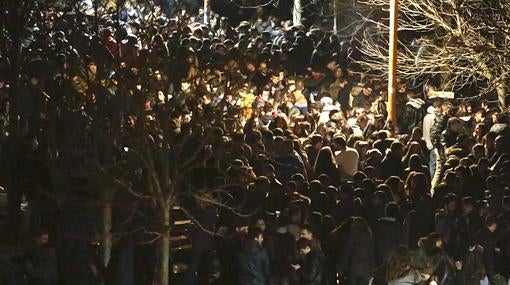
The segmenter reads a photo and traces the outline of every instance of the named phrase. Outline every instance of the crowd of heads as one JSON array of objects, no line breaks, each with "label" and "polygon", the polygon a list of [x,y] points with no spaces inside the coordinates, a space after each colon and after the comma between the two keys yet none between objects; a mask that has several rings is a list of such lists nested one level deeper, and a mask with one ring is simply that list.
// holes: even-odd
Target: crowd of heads
[{"label": "crowd of heads", "polygon": [[[363,56],[355,39],[344,39],[317,26],[297,25],[271,17],[232,26],[224,16],[204,25],[199,18],[184,15],[169,20],[157,10],[149,16],[126,10],[121,19],[112,11],[97,17],[48,10],[29,28],[16,63],[3,53],[0,80],[2,149],[35,154],[36,159],[57,157],[66,151],[65,137],[76,136],[84,140],[74,146],[73,155],[87,142],[91,125],[107,128],[121,152],[134,148],[137,123],[148,124],[153,145],[164,145],[163,138],[188,142],[180,160],[196,152],[192,147],[202,146],[208,151],[206,166],[219,168],[226,176],[217,175],[200,185],[237,185],[229,188],[229,205],[235,205],[236,211],[221,210],[212,230],[218,235],[209,249],[217,252],[220,265],[220,284],[237,284],[261,278],[267,282],[297,282],[301,284],[335,284],[337,276],[366,285],[370,278],[389,284],[403,278],[459,284],[488,276],[491,285],[498,278],[509,278],[510,172],[508,114],[483,102],[428,99],[421,89],[402,82],[398,94],[398,120],[388,121],[386,83],[362,68]],[[477,246],[484,246],[483,257],[475,269],[468,266],[470,255]],[[254,274],[249,259],[266,260],[271,266]],[[321,264],[320,275],[310,277],[305,270],[315,265],[312,260]],[[236,271],[230,268],[236,258],[240,260]],[[453,268],[450,275],[441,271],[443,267]],[[8,164],[10,155],[2,155],[2,162]],[[7,39],[6,46],[16,45],[14,39]],[[466,270],[476,270],[477,275],[467,275]],[[9,170],[26,169],[17,164]]]}]

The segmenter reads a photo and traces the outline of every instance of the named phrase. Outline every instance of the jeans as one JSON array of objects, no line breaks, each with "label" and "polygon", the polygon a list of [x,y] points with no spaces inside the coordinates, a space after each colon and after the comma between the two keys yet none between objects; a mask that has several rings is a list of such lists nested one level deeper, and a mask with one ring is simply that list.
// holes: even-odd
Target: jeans
[{"label": "jeans", "polygon": [[434,177],[434,176],[436,169],[436,153],[435,149],[431,149],[429,155],[429,165],[430,177]]},{"label": "jeans", "polygon": [[444,154],[443,149],[434,148],[431,152],[434,153],[435,158],[434,163],[435,161],[434,173],[432,177],[432,191],[441,181],[441,175],[443,168],[444,158]]}]

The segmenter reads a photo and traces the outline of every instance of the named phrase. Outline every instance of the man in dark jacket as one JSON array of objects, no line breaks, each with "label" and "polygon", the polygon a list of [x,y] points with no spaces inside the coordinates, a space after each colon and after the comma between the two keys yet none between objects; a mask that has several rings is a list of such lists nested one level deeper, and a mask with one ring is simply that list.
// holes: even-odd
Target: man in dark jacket
[{"label": "man in dark jacket", "polygon": [[400,123],[400,129],[401,133],[411,133],[414,127],[421,126],[422,120],[425,115],[426,111],[424,107],[426,102],[420,98],[420,93],[413,90],[408,90],[408,95],[407,93],[408,101],[406,104],[404,109],[402,121]]},{"label": "man in dark jacket", "polygon": [[475,238],[479,245],[483,246],[483,260],[487,276],[490,284],[496,284],[495,254],[496,250],[496,240],[495,233],[497,226],[496,217],[492,216],[488,216],[486,219],[484,228],[475,234]]},{"label": "man in dark jacket", "polygon": [[378,265],[381,265],[384,261],[398,245],[403,245],[403,240],[404,232],[402,223],[398,219],[399,214],[400,210],[398,205],[392,201],[385,206],[385,217],[378,219],[376,223],[374,228],[375,242],[375,251],[376,261]]},{"label": "man in dark jacket", "polygon": [[448,102],[444,102],[438,107],[442,110],[436,113],[433,124],[430,130],[430,134],[431,142],[435,150],[439,156],[440,161],[444,161],[444,150],[443,146],[441,142],[442,138],[442,132],[446,129],[447,123],[450,117],[449,115],[452,104]]},{"label": "man in dark jacket", "polygon": [[474,210],[474,201],[472,197],[468,196],[461,199],[461,211],[462,209],[461,215],[456,221],[456,227],[457,231],[465,230],[471,235],[477,232],[481,227],[483,222],[477,211]]},{"label": "man in dark jacket", "polygon": [[324,260],[324,255],[320,249],[321,248],[314,248],[311,240],[304,238],[300,238],[297,242],[297,249],[299,250],[300,254],[304,256],[303,260],[301,264],[293,264],[291,265],[294,270],[296,270],[300,280],[299,284],[306,285],[320,285],[322,281],[323,274]]},{"label": "man in dark jacket", "polygon": [[26,273],[28,277],[28,284],[47,285],[57,284],[58,280],[57,265],[57,261],[55,249],[49,242],[49,234],[46,232],[42,232],[37,237],[32,247],[27,250],[24,256]]},{"label": "man in dark jacket", "polygon": [[239,284],[248,285],[266,285],[269,277],[270,271],[268,254],[262,245],[264,239],[262,231],[258,228],[250,228],[247,238],[241,249],[241,251],[238,255],[238,274]]},{"label": "man in dark jacket", "polygon": [[449,249],[450,243],[455,226],[455,222],[458,217],[455,214],[457,206],[457,196],[454,194],[449,194],[444,197],[443,207],[435,213],[435,232],[440,233],[442,241],[446,244],[447,251]]}]

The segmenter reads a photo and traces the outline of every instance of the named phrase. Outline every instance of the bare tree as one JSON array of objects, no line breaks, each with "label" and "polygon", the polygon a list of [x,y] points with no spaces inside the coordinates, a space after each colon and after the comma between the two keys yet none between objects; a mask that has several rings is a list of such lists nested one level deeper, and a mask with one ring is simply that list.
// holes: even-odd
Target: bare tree
[{"label": "bare tree", "polygon": [[190,220],[198,223],[192,212],[189,208],[190,204],[208,204],[214,207],[228,207],[220,197],[228,177],[218,172],[216,177],[225,177],[224,185],[215,185],[215,189],[208,186],[211,181],[195,181],[201,178],[201,172],[208,172],[207,161],[212,158],[213,144],[218,139],[218,134],[213,127],[221,121],[222,108],[213,109],[216,114],[211,112],[195,110],[191,119],[194,125],[205,128],[205,133],[189,135],[184,134],[178,135],[173,132],[173,127],[170,123],[170,115],[176,111],[176,107],[173,102],[167,102],[164,109],[157,112],[155,116],[138,115],[131,131],[130,144],[122,149],[127,153],[124,167],[130,168],[141,173],[146,186],[138,189],[133,187],[121,177],[112,177],[114,181],[121,189],[125,189],[141,199],[149,199],[157,219],[155,228],[148,228],[144,230],[153,234],[158,244],[158,262],[157,275],[158,284],[166,285],[169,281],[169,260],[171,237],[171,230],[176,219],[171,216],[172,210],[177,207],[189,216]]},{"label": "bare tree", "polygon": [[[467,86],[475,86],[482,95],[497,92],[500,106],[504,108],[504,101],[508,88],[508,77],[510,69],[510,51],[508,47],[510,42],[510,3],[506,0],[486,2],[478,0],[456,1],[424,0],[401,0],[399,4],[399,35],[398,74],[401,79],[417,79],[424,81],[434,78],[439,79],[441,90],[455,91]],[[363,51],[366,55],[365,66],[383,76],[387,74],[388,52],[388,2],[383,0],[365,0],[361,2],[376,11],[363,19],[371,23],[363,35]]]},{"label": "bare tree", "polygon": [[[220,126],[224,118],[224,102],[216,106],[196,106],[187,117],[195,128],[192,132],[176,132],[176,126],[172,121],[183,119],[184,114],[179,113],[182,106],[171,100],[161,103],[153,112],[145,109],[146,90],[143,86],[138,94],[127,90],[121,90],[116,96],[128,98],[133,96],[137,98],[134,112],[129,115],[130,123],[116,124],[114,119],[106,120],[87,109],[69,112],[58,119],[58,123],[67,125],[55,147],[60,149],[59,159],[52,166],[54,180],[71,188],[73,183],[65,181],[79,176],[82,185],[89,185],[85,190],[91,204],[97,205],[98,213],[101,218],[101,229],[100,236],[104,265],[108,265],[112,244],[112,205],[117,194],[124,193],[149,206],[147,218],[142,225],[128,220],[124,222],[130,230],[144,233],[149,238],[142,243],[157,243],[158,262],[155,269],[157,284],[169,284],[170,271],[169,269],[172,237],[171,231],[181,217],[172,216],[176,207],[201,230],[209,231],[201,225],[194,209],[207,207],[222,208],[238,213],[235,207],[228,204],[228,187],[239,184],[233,177],[215,166],[214,161],[223,158],[213,153],[220,149],[222,132]],[[86,105],[88,94],[96,92],[92,88],[83,93],[79,105]],[[127,201],[120,201],[130,207],[137,203]],[[101,107],[97,106],[97,112],[101,113]],[[66,194],[59,193],[56,197],[61,197]]]}]

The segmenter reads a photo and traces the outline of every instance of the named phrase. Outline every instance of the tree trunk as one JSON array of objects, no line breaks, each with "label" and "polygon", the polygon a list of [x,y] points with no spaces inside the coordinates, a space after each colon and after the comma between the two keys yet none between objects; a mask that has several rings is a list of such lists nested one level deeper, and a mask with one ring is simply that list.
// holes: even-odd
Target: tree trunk
[{"label": "tree trunk", "polygon": [[98,12],[99,6],[99,2],[98,0],[94,0],[93,2],[94,18],[94,30],[96,34],[96,37],[99,33],[99,17]]},{"label": "tree trunk", "polygon": [[301,0],[294,0],[293,3],[294,4],[293,7],[293,25],[301,25],[301,12],[302,14]]},{"label": "tree trunk", "polygon": [[[501,110],[505,110],[508,106],[505,106],[505,98],[507,95],[507,86],[504,84],[506,83],[498,83],[496,90],[498,97],[498,104]],[[502,80],[502,82],[505,82],[505,80]]]},{"label": "tree trunk", "polygon": [[338,33],[338,13],[336,3],[337,0],[333,0],[332,2],[333,8],[332,7],[333,11],[333,33],[336,34]]},{"label": "tree trunk", "polygon": [[481,74],[490,82],[494,82],[494,80],[498,80],[495,83],[496,87],[496,91],[498,98],[498,104],[501,110],[505,110],[507,106],[505,106],[505,98],[507,95],[507,89],[508,89],[506,84],[507,76],[504,75],[497,79],[496,78],[486,64],[486,63],[481,60],[482,59],[477,58],[477,62],[480,63],[481,68],[482,72]]},{"label": "tree trunk", "polygon": [[111,256],[112,244],[112,237],[111,233],[112,223],[112,205],[110,201],[103,203],[101,211],[102,211],[102,234],[103,238],[102,247],[101,247],[104,266],[107,266]]},{"label": "tree trunk", "polygon": [[158,252],[159,256],[158,284],[159,285],[169,285],[169,272],[170,250],[170,225],[171,227],[170,218],[170,209],[167,207],[163,207],[161,215],[162,215],[162,222],[163,228],[161,233],[162,235],[159,242],[159,248]]},{"label": "tree trunk", "polygon": [[204,16],[203,15],[204,23],[205,25],[209,25],[209,2],[208,0],[204,0],[203,10]]}]

